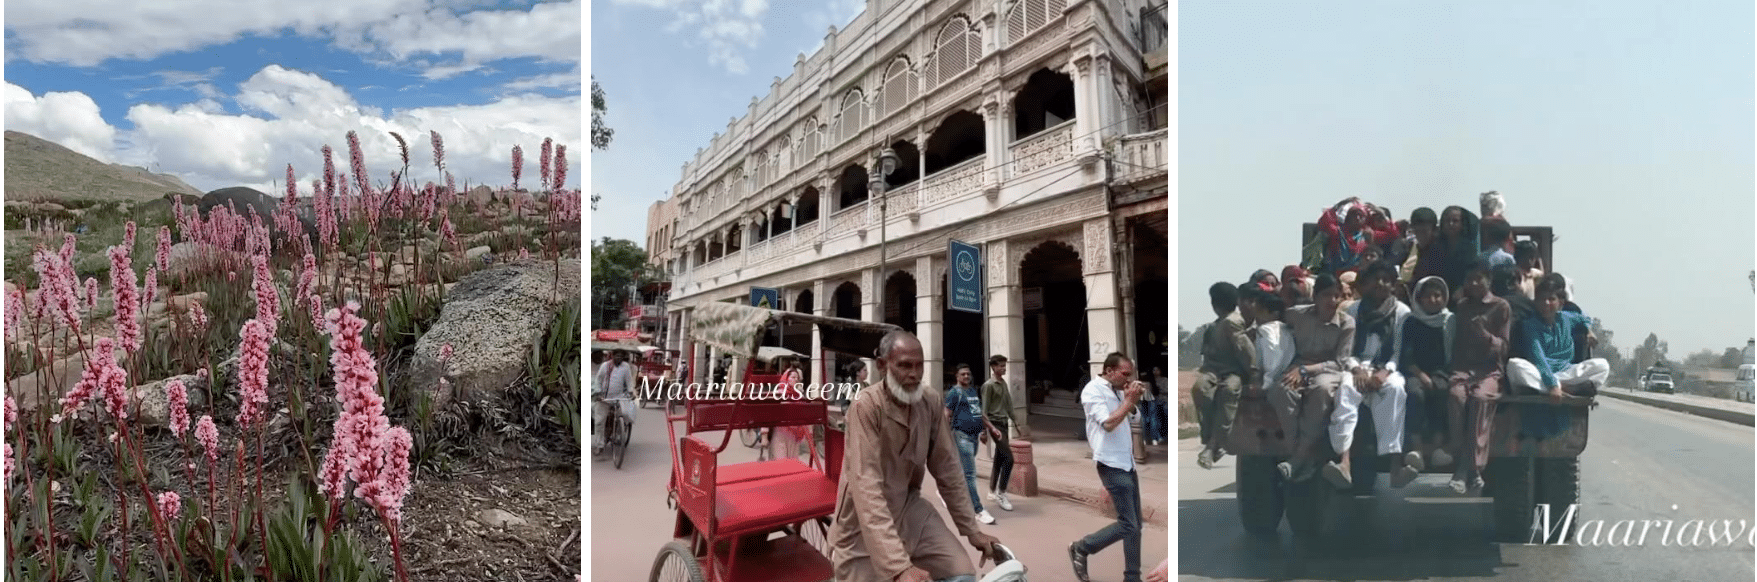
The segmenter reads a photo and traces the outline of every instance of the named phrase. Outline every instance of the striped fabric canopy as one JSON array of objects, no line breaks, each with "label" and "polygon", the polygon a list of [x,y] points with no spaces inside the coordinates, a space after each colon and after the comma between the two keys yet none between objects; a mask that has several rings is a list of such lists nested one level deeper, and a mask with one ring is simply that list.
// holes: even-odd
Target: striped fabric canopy
[{"label": "striped fabric canopy", "polygon": [[888,332],[902,329],[896,325],[820,316],[719,302],[712,302],[693,307],[690,323],[689,338],[744,357],[756,356],[765,327],[771,322],[800,322],[816,324],[823,349],[863,357],[872,357],[882,336]]}]

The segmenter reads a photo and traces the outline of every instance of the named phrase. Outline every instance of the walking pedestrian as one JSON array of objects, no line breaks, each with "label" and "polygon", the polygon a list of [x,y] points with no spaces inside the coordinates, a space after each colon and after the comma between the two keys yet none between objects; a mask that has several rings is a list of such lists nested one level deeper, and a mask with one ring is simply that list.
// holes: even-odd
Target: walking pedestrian
[{"label": "walking pedestrian", "polygon": [[1134,380],[1134,362],[1123,354],[1112,352],[1105,358],[1100,375],[1084,386],[1081,396],[1087,438],[1101,483],[1109,494],[1118,516],[1116,522],[1069,545],[1068,550],[1075,576],[1082,582],[1090,582],[1088,574],[1088,557],[1120,541],[1124,551],[1124,582],[1141,582],[1141,507],[1138,475],[1135,469],[1129,418],[1140,402],[1146,389],[1144,383]]},{"label": "walking pedestrian", "polygon": [[990,376],[981,389],[984,414],[993,442],[989,499],[1006,511],[1014,511],[1007,493],[1007,488],[1014,463],[1010,445],[1010,427],[1016,424],[1010,392],[1004,378],[1008,359],[1003,355],[995,354],[989,360]]},{"label": "walking pedestrian", "polygon": [[980,396],[971,384],[972,375],[968,364],[959,364],[956,369],[957,384],[945,392],[945,403],[947,415],[958,450],[965,480],[976,516],[983,524],[994,524],[995,520],[982,505],[975,482],[976,478],[975,455],[979,440],[983,440],[984,432],[990,429],[983,415]]}]

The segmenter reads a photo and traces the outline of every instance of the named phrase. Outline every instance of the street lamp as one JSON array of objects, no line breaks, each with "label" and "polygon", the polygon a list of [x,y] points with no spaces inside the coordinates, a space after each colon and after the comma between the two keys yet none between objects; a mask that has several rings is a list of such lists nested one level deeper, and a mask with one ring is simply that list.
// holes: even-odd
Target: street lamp
[{"label": "street lamp", "polygon": [[875,292],[879,311],[879,322],[884,322],[886,305],[885,300],[887,248],[886,241],[886,226],[888,222],[886,193],[887,185],[884,179],[894,172],[898,163],[898,157],[892,148],[886,147],[878,154],[875,166],[876,172],[870,173],[869,192],[878,199],[880,210],[880,234],[881,252],[878,268],[880,276]]}]

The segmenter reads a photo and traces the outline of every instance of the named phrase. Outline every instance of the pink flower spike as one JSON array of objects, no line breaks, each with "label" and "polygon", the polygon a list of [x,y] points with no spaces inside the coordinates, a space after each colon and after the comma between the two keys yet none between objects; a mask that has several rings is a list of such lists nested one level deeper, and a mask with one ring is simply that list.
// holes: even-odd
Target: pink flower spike
[{"label": "pink flower spike", "polygon": [[118,339],[125,352],[134,353],[140,349],[143,339],[143,331],[140,318],[139,292],[130,259],[124,247],[119,246],[110,248],[112,291],[115,308],[115,326]]},{"label": "pink flower spike", "polygon": [[542,144],[540,152],[539,169],[540,181],[537,188],[541,189],[550,183],[551,169],[551,160],[553,143],[551,138],[545,138]]},{"label": "pink flower spike", "polygon": [[556,145],[554,164],[554,190],[561,190],[565,189],[566,178],[567,174],[567,165],[565,153],[566,149],[565,145]]},{"label": "pink flower spike", "polygon": [[88,309],[95,309],[97,304],[98,296],[98,286],[95,277],[88,277],[85,281],[85,289]]},{"label": "pink flower spike", "polygon": [[268,381],[267,372],[269,342],[272,334],[262,322],[252,319],[244,324],[239,367],[240,399],[240,411],[236,420],[240,426],[247,427],[261,421],[262,413],[259,405],[268,403],[267,390]]},{"label": "pink flower spike", "polygon": [[180,497],[176,491],[168,491],[158,494],[156,501],[156,505],[162,519],[169,521],[177,518],[181,514]]},{"label": "pink flower spike", "polygon": [[5,456],[3,473],[0,473],[0,483],[6,482],[15,471],[15,460],[9,443],[0,442],[0,455]]},{"label": "pink flower spike", "polygon": [[156,263],[160,271],[168,271],[168,264],[171,245],[171,233],[168,226],[161,226],[158,232],[158,238],[156,254]]},{"label": "pink flower spike", "polygon": [[517,190],[522,170],[523,156],[521,146],[515,145],[512,149],[512,189]]},{"label": "pink flower spike", "polygon": [[404,427],[391,427],[385,436],[382,448],[383,459],[383,469],[379,479],[381,483],[375,492],[377,498],[370,500],[391,522],[400,522],[400,510],[411,485],[410,452],[412,448],[412,436]]},{"label": "pink flower spike", "polygon": [[260,253],[252,257],[254,269],[253,286],[257,302],[256,319],[264,326],[268,336],[273,336],[276,332],[280,308],[278,291],[273,282],[267,263],[267,258]]},{"label": "pink flower spike", "polygon": [[443,169],[443,164],[444,150],[441,135],[435,130],[430,130],[431,142],[433,148],[435,165],[437,169]]},{"label": "pink flower spike", "polygon": [[155,299],[158,283],[158,267],[155,265],[149,265],[146,275],[143,300],[143,309],[149,309]]},{"label": "pink flower spike", "polygon": [[198,334],[207,329],[208,318],[201,302],[191,301],[189,309],[190,318],[196,329]]},{"label": "pink flower spike", "polygon": [[137,227],[134,221],[128,221],[125,225],[125,233],[123,246],[130,254],[135,245]]},{"label": "pink flower spike", "polygon": [[210,463],[217,459],[218,451],[218,433],[212,417],[204,414],[196,423],[195,436],[197,441],[203,445],[207,457]]},{"label": "pink flower spike", "polygon": [[187,390],[183,383],[179,380],[171,380],[166,383],[167,398],[169,406],[169,426],[174,436],[180,439],[187,430],[190,422],[188,411]]}]

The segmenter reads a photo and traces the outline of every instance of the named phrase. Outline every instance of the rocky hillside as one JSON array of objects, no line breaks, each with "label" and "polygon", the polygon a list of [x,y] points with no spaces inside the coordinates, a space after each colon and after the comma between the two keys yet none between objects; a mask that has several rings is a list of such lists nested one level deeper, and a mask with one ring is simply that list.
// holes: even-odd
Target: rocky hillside
[{"label": "rocky hillside", "polygon": [[105,163],[38,137],[15,131],[5,131],[4,142],[5,189],[4,198],[9,201],[25,200],[73,201],[77,200],[136,201],[159,198],[170,192],[201,195],[201,191],[173,176],[153,173],[139,167]]}]

